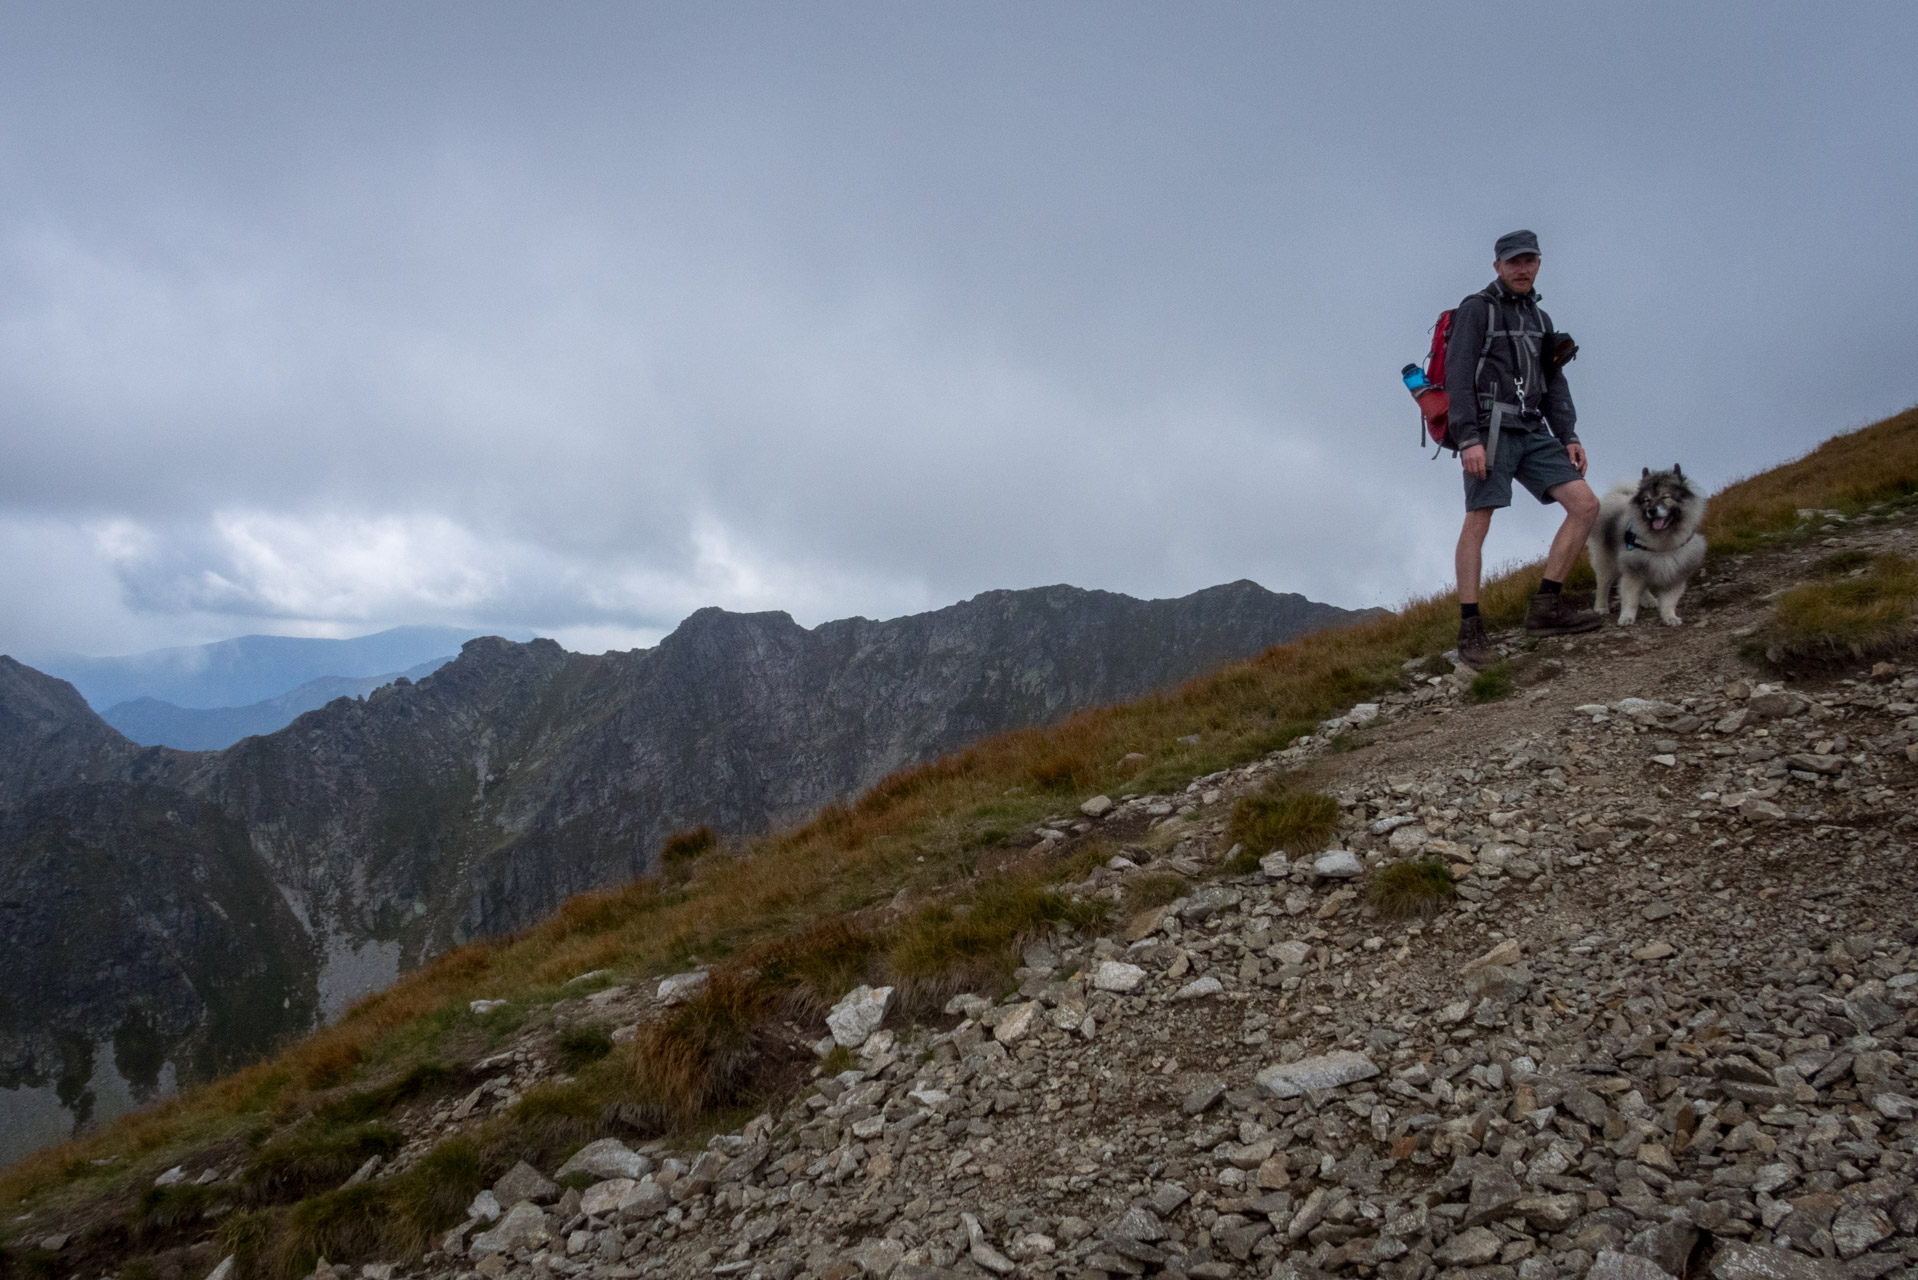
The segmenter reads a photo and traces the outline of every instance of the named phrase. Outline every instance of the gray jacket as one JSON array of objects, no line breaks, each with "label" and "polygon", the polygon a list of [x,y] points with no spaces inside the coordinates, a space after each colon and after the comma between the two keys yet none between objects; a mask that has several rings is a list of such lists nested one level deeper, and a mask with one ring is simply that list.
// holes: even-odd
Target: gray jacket
[{"label": "gray jacket", "polygon": [[1515,295],[1498,280],[1462,301],[1454,314],[1446,349],[1446,375],[1451,443],[1457,450],[1485,443],[1494,402],[1506,405],[1499,430],[1549,430],[1564,444],[1575,442],[1576,411],[1562,369],[1545,376],[1539,358],[1541,338],[1552,328],[1550,317],[1538,305],[1536,290],[1525,296]]}]

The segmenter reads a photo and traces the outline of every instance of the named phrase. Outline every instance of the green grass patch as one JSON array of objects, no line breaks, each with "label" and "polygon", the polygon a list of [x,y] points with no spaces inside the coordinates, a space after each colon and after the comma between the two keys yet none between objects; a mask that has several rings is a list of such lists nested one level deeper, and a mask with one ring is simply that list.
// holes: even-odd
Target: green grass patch
[{"label": "green grass patch", "polygon": [[1467,696],[1472,702],[1481,704],[1500,700],[1512,693],[1516,683],[1514,665],[1509,659],[1491,665],[1478,672],[1466,690]]},{"label": "green grass patch", "polygon": [[[1785,671],[1809,671],[1897,654],[1910,649],[1914,636],[1912,613],[1918,598],[1918,564],[1894,554],[1868,559],[1864,574],[1807,582],[1784,593],[1776,603],[1773,618],[1754,640],[1768,663]],[[1842,572],[1851,574],[1860,566],[1848,564]]]},{"label": "green grass patch", "polygon": [[452,1080],[452,1073],[435,1061],[417,1065],[403,1075],[381,1086],[355,1091],[316,1109],[315,1115],[321,1124],[334,1126],[361,1123],[387,1115],[395,1108],[422,1095],[445,1087]]},{"label": "green grass patch", "polygon": [[1424,858],[1397,862],[1383,868],[1370,877],[1365,887],[1365,901],[1388,918],[1429,917],[1457,896],[1456,882],[1448,866],[1440,859]]},{"label": "green grass patch", "polygon": [[567,1027],[555,1037],[555,1048],[559,1057],[569,1071],[576,1072],[582,1068],[607,1056],[613,1050],[613,1042],[607,1027],[594,1023],[581,1023]]},{"label": "green grass patch", "polygon": [[1280,849],[1295,854],[1322,850],[1337,830],[1339,808],[1335,798],[1318,793],[1288,791],[1277,780],[1256,793],[1242,797],[1235,806],[1227,838],[1231,842],[1244,844],[1253,856],[1253,865],[1263,855]]},{"label": "green grass patch", "polygon": [[1134,913],[1171,902],[1184,895],[1189,887],[1189,880],[1175,872],[1165,871],[1145,874],[1134,878],[1125,888],[1125,906],[1128,911]]},{"label": "green grass patch", "polygon": [[337,1186],[372,1156],[390,1157],[402,1146],[402,1135],[390,1127],[374,1124],[333,1126],[311,1121],[263,1145],[242,1173],[240,1180],[249,1198],[257,1202],[287,1200]]}]

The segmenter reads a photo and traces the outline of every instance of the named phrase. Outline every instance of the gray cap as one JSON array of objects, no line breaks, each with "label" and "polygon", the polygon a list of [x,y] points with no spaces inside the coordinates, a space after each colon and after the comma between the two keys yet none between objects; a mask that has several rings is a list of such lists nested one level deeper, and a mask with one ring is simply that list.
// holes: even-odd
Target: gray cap
[{"label": "gray cap", "polygon": [[1495,244],[1495,259],[1501,262],[1525,253],[1540,254],[1539,245],[1535,233],[1529,230],[1516,230],[1500,237]]}]

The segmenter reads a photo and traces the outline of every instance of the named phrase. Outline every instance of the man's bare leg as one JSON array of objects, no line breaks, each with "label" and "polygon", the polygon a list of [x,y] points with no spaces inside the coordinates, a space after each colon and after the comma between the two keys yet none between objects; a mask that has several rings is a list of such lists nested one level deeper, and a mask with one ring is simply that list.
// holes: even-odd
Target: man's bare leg
[{"label": "man's bare leg", "polygon": [[1493,514],[1493,508],[1467,511],[1455,553],[1455,566],[1458,600],[1461,605],[1478,603],[1482,566],[1482,552]]},{"label": "man's bare leg", "polygon": [[1562,582],[1570,571],[1579,553],[1584,547],[1599,512],[1599,500],[1585,481],[1579,480],[1559,485],[1550,491],[1551,498],[1563,507],[1565,516],[1548,553],[1544,575],[1547,579]]}]

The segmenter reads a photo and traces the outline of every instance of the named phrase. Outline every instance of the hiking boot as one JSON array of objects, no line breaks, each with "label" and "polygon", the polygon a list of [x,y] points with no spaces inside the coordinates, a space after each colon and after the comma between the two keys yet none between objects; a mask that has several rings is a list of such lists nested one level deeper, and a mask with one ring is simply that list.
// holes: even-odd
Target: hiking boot
[{"label": "hiking boot", "polygon": [[1497,661],[1497,655],[1490,646],[1482,617],[1477,615],[1461,620],[1457,650],[1459,662],[1478,671]]},{"label": "hiking boot", "polygon": [[1524,627],[1527,634],[1537,636],[1576,634],[1597,630],[1603,623],[1602,616],[1595,612],[1579,608],[1576,601],[1562,593],[1532,595]]}]

